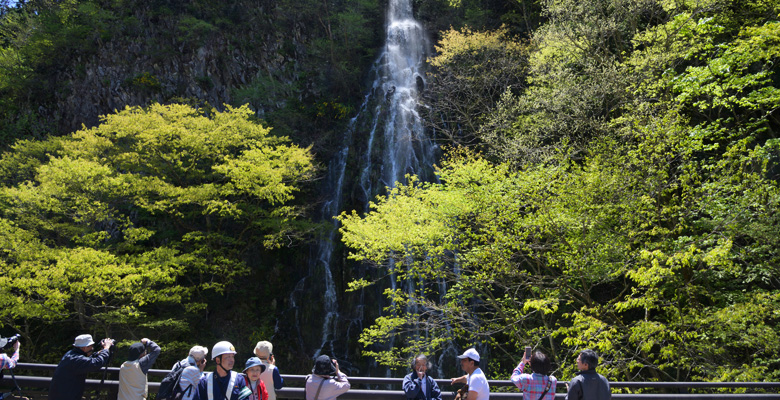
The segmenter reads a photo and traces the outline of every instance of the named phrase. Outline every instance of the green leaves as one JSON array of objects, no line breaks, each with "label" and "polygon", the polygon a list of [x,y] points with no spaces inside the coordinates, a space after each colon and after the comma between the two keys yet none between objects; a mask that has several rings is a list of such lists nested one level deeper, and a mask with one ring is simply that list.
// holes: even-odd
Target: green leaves
[{"label": "green leaves", "polygon": [[110,331],[160,318],[163,325],[180,326],[195,315],[181,314],[182,302],[190,312],[204,309],[205,293],[222,291],[248,270],[241,255],[252,242],[263,241],[271,248],[278,246],[278,234],[291,235],[292,226],[283,227],[286,221],[297,223],[298,208],[291,203],[300,182],[310,176],[314,169],[308,149],[288,145],[286,138],[269,135],[270,130],[252,121],[252,112],[246,107],[228,108],[223,112],[210,111],[210,116],[188,106],[155,104],[146,109],[130,108],[104,117],[101,126],[82,130],[62,139],[50,139],[42,143],[30,141],[20,142],[0,160],[3,185],[0,189],[0,241],[4,250],[0,255],[2,324],[26,323],[38,326],[35,321],[98,323]]}]

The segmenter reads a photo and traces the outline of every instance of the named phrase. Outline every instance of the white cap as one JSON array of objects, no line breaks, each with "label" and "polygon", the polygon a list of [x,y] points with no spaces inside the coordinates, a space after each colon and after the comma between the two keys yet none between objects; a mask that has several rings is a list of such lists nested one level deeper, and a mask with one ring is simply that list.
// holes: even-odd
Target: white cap
[{"label": "white cap", "polygon": [[480,361],[480,357],[478,352],[473,348],[470,348],[467,350],[461,355],[456,358],[460,359],[469,358],[475,361]]},{"label": "white cap", "polygon": [[212,360],[219,356],[223,354],[236,354],[235,348],[230,342],[226,341],[222,341],[217,343],[213,346],[212,353]]},{"label": "white cap", "polygon": [[81,334],[83,335],[78,335],[75,339],[73,346],[76,347],[86,347],[94,344],[93,337],[89,334]]}]

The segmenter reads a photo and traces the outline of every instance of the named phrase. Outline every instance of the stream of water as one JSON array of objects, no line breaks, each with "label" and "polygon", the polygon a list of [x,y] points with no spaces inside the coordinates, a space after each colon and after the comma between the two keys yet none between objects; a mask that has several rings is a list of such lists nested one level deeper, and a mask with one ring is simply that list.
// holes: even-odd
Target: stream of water
[{"label": "stream of water", "polygon": [[[351,120],[343,138],[343,146],[328,166],[328,177],[324,187],[325,201],[320,214],[324,221],[330,220],[344,209],[345,192],[353,193],[353,202],[367,210],[369,201],[398,182],[404,182],[407,174],[417,175],[423,180],[433,179],[432,169],[437,149],[430,137],[426,136],[419,110],[419,99],[425,85],[424,70],[430,46],[422,25],[413,18],[411,0],[390,0],[387,11],[386,44],[371,70],[373,80],[355,117]],[[348,343],[363,331],[366,313],[376,316],[380,314],[385,300],[381,294],[360,292],[351,296],[349,304],[339,304],[339,292],[336,275],[342,276],[344,272],[335,270],[342,260],[334,260],[338,235],[338,224],[334,219],[329,231],[321,237],[313,253],[308,275],[300,280],[290,299],[299,327],[298,335],[305,353],[314,355],[327,354],[346,361],[355,349]],[[320,318],[309,318],[301,309],[301,304],[307,301],[318,301]],[[366,267],[352,266],[358,270],[347,273],[353,278],[370,273]],[[311,323],[313,319],[321,322],[319,334],[302,331],[303,327],[313,329]],[[389,284],[395,285],[394,276]]]}]

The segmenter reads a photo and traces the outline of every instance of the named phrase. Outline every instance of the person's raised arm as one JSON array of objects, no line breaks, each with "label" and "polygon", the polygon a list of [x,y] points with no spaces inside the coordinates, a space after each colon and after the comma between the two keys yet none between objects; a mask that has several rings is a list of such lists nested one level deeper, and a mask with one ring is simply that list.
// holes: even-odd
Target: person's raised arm
[{"label": "person's raised arm", "polygon": [[147,349],[147,354],[139,360],[139,365],[141,369],[144,374],[148,373],[148,371],[154,363],[161,352],[161,348],[156,343],[152,341],[147,338],[143,338],[141,341]]}]

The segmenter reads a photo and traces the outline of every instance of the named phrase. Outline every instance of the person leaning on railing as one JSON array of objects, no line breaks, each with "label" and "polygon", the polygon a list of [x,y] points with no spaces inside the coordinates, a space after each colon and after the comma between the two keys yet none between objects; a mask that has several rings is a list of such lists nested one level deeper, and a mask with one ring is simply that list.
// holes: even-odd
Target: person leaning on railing
[{"label": "person leaning on railing", "polygon": [[480,366],[480,354],[473,348],[469,348],[461,355],[457,357],[460,361],[461,368],[467,373],[465,375],[451,379],[451,384],[464,383],[468,386],[468,393],[467,400],[488,400],[490,396],[490,390],[488,381]]}]

